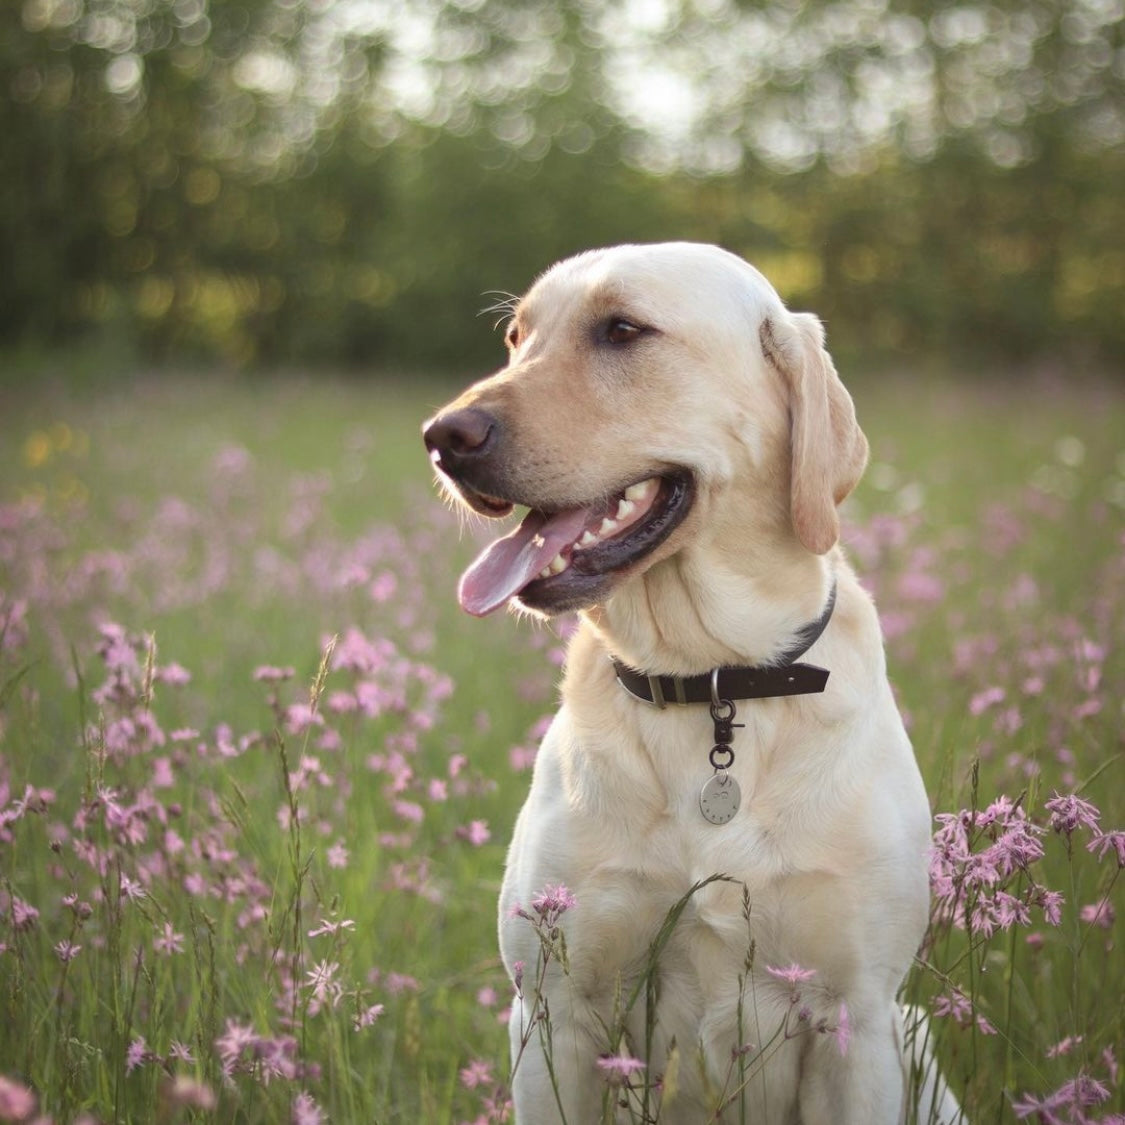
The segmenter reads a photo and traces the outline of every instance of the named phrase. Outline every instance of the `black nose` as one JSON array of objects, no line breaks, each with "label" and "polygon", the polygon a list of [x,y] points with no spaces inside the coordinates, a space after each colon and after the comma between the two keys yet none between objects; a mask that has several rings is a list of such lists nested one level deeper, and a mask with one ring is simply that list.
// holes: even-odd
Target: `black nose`
[{"label": "black nose", "polygon": [[424,426],[423,436],[426,447],[444,469],[451,469],[482,458],[491,452],[497,440],[499,429],[498,420],[486,411],[476,408],[465,408],[439,415]]}]

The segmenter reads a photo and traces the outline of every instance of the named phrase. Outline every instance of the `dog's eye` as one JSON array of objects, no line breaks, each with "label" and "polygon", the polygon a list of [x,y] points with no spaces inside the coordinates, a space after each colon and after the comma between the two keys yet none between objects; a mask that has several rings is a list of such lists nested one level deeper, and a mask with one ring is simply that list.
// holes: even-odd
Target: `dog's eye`
[{"label": "dog's eye", "polygon": [[513,349],[517,347],[519,342],[519,328],[514,320],[508,326],[505,335],[505,343],[508,348]]},{"label": "dog's eye", "polygon": [[609,343],[615,345],[624,345],[630,343],[639,337],[644,332],[642,328],[622,318],[615,318],[606,325],[606,338]]}]

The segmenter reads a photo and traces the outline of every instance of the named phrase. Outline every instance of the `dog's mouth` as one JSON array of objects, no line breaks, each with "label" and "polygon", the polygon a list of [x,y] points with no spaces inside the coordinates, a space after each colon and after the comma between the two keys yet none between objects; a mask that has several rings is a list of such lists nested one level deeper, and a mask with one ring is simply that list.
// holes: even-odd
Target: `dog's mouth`
[{"label": "dog's mouth", "polygon": [[[685,469],[647,477],[602,500],[562,510],[531,509],[514,531],[490,544],[470,566],[461,579],[458,593],[461,606],[472,615],[484,616],[515,598],[526,608],[545,613],[559,613],[596,604],[612,586],[661,545],[686,516],[694,499],[694,479]],[[482,514],[501,517],[514,508],[510,500],[477,492],[459,482],[459,489],[469,505]]]}]

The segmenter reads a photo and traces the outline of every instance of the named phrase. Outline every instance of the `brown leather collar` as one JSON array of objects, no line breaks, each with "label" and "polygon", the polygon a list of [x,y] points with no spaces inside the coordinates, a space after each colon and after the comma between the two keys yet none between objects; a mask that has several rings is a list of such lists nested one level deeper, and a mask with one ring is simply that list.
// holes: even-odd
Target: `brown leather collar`
[{"label": "brown leather collar", "polygon": [[662,708],[669,704],[712,703],[716,701],[755,699],[823,693],[830,673],[826,668],[796,662],[826,630],[835,606],[837,588],[834,580],[826,606],[819,618],[801,628],[794,641],[773,664],[758,666],[722,666],[703,674],[685,677],[650,675],[632,668],[615,658],[611,658],[619,684],[635,698]]}]

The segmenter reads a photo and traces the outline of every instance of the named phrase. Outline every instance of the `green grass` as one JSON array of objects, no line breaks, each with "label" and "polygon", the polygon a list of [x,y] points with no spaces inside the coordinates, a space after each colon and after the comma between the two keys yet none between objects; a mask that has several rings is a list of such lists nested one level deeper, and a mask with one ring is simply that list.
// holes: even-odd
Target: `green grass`
[{"label": "green grass", "polygon": [[[491,1087],[465,1088],[459,1070],[479,1058],[503,1081],[507,1038],[497,1016],[509,993],[495,953],[495,905],[506,839],[528,784],[508,755],[553,703],[557,639],[549,629],[506,620],[471,621],[456,610],[453,587],[476,542],[434,496],[417,428],[457,388],[434,381],[361,382],[317,376],[231,381],[162,374],[99,388],[28,387],[5,403],[0,431],[0,628],[16,599],[26,603],[26,630],[9,620],[0,651],[0,807],[12,811],[27,785],[55,791],[52,804],[11,818],[0,837],[0,1073],[33,1087],[56,1122],[88,1110],[106,1121],[282,1121],[305,1090],[333,1121],[473,1121]],[[848,509],[857,566],[872,584],[888,625],[889,662],[936,810],[984,807],[1005,792],[1045,825],[1044,799],[1076,789],[1100,808],[1104,830],[1125,826],[1120,733],[1125,587],[1122,553],[1125,402],[1112,384],[1003,381],[901,374],[852,382],[861,419],[873,445],[873,468]],[[1010,1121],[1012,1097],[1052,1091],[1079,1072],[1106,1078],[1105,1048],[1125,1053],[1125,969],[1109,930],[1081,921],[1079,907],[1103,901],[1125,908],[1112,857],[1097,863],[1081,830],[1068,842],[1048,831],[1043,860],[1008,884],[1017,897],[1037,882],[1067,896],[1062,925],[1013,926],[984,941],[939,927],[909,993],[927,1002],[950,976],[1001,1034],[934,1021],[944,1063],[979,1120]],[[107,672],[96,652],[99,625],[112,620],[134,635],[137,660],[122,698],[95,698]],[[270,1083],[246,1051],[225,1083],[215,1045],[233,1019],[281,1057]],[[317,673],[328,640],[346,650],[350,628],[395,647],[377,667]],[[154,716],[164,744],[137,736],[115,751],[113,720]],[[328,709],[333,693],[372,688],[383,694],[378,714]],[[199,1080],[219,1099],[216,1110],[193,1108],[171,1083],[175,1074]],[[324,725],[301,730],[284,708],[307,701],[315,683]],[[259,665],[293,666],[295,677],[275,686],[252,678]],[[336,962],[327,999],[317,1003],[310,973]],[[192,681],[176,687],[145,668],[182,664]],[[152,803],[116,824],[99,782],[123,808]],[[155,946],[167,921],[184,951],[163,954]],[[492,838],[478,847],[465,838],[473,821],[487,821]],[[39,919],[17,928],[13,900],[36,906]],[[380,1002],[385,1009],[369,1027],[353,1029],[355,1015]],[[308,935],[322,919],[355,923],[336,934]],[[141,1037],[149,1054],[127,1074],[127,1051]],[[1048,1059],[1047,1047],[1081,1034],[1072,1051]],[[123,877],[146,886],[144,898],[121,897]],[[67,965],[54,948],[67,939],[83,947]],[[221,723],[245,749],[225,757]],[[993,687],[1006,694],[990,707],[972,701]],[[71,892],[91,907],[87,918],[62,901]],[[1096,1113],[1125,1109],[1120,1087]],[[309,783],[285,785],[307,756]],[[169,759],[171,785],[155,784],[160,759]],[[83,859],[77,840],[105,861],[99,870]],[[173,1040],[188,1046],[192,1062],[173,1058]],[[444,699],[434,677],[448,677],[454,692]]]}]

